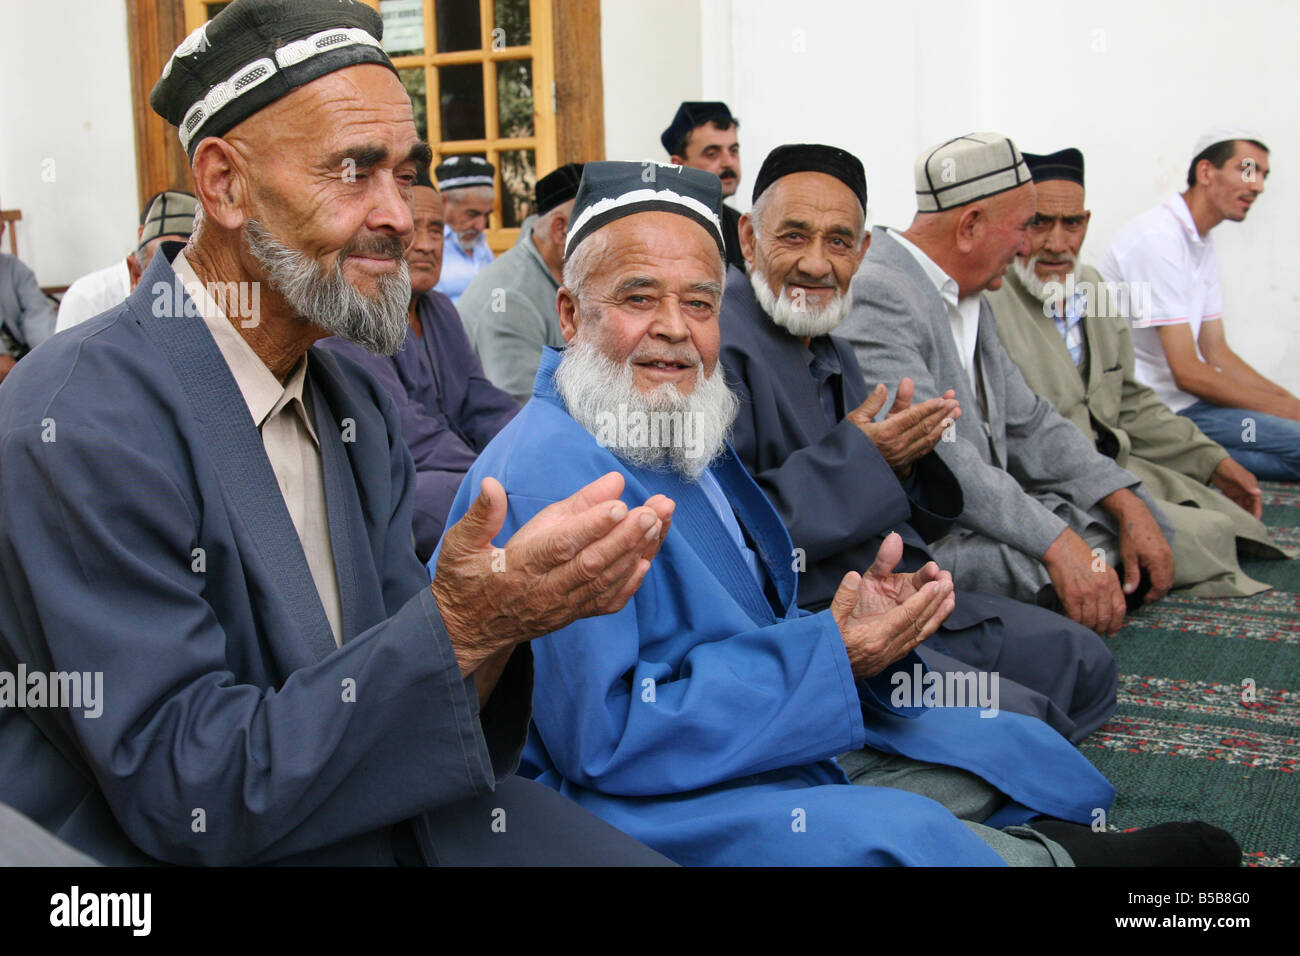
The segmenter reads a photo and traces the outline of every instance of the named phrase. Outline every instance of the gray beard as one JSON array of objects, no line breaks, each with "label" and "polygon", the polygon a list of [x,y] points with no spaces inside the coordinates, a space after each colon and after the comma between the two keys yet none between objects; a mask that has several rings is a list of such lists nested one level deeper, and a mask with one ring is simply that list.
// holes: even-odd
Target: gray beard
[{"label": "gray beard", "polygon": [[[268,286],[283,297],[299,316],[329,333],[352,342],[377,355],[393,355],[404,343],[408,326],[407,312],[411,297],[408,267],[399,252],[400,269],[397,273],[380,277],[378,298],[372,299],[359,292],[341,272],[347,248],[341,252],[332,271],[323,275],[315,260],[279,241],[254,220],[248,220],[243,227],[243,237],[249,251],[265,271]],[[383,239],[369,245],[385,245]]]},{"label": "gray beard", "polygon": [[755,266],[749,270],[750,283],[761,308],[775,323],[799,338],[811,338],[831,333],[841,323],[847,314],[850,303],[849,299],[837,290],[830,301],[820,306],[812,306],[806,303],[800,308],[783,291],[779,297],[772,292],[756,259]]},{"label": "gray beard", "polygon": [[563,352],[554,383],[571,416],[619,458],[633,467],[673,470],[692,482],[721,454],[740,402],[726,384],[720,362],[711,376],[705,377],[701,368],[694,390],[685,397],[673,383],[664,383],[645,395],[636,388],[632,364],[615,364],[590,341],[577,340]]},{"label": "gray beard", "polygon": [[[1064,293],[1063,286],[1065,280],[1052,280],[1046,283],[1037,276],[1034,270],[1040,257],[1033,257],[1026,263],[1022,263],[1019,258],[1014,259],[1011,265],[1013,271],[1030,295],[1042,302],[1057,301],[1063,298]],[[1070,270],[1071,274],[1075,272],[1078,264],[1077,258],[1072,261]]]}]

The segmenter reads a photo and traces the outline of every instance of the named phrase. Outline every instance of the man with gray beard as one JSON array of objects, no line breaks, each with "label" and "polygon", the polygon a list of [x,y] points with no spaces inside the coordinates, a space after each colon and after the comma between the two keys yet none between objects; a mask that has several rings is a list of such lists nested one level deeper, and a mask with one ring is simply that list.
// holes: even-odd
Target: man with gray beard
[{"label": "man with gray beard", "polygon": [[[564,486],[615,469],[634,498],[674,501],[673,524],[641,589],[617,615],[571,623],[535,643],[534,723],[523,764],[538,778],[679,862],[705,864],[973,864],[1052,865],[1121,862],[1113,851],[1140,844],[1166,859],[1196,860],[1201,826],[1113,838],[1079,825],[1114,792],[1082,755],[1046,724],[1020,714],[945,701],[915,704],[888,690],[926,671],[914,651],[954,609],[951,578],[931,562],[912,573],[894,573],[903,542],[891,534],[867,567],[846,573],[828,609],[812,615],[797,608],[790,539],[777,513],[725,442],[726,427],[735,411],[718,362],[724,247],[718,177],[688,167],[595,161],[586,165],[574,208],[557,307],[569,352],[544,352],[531,399],[479,457],[453,505],[451,518],[471,508],[479,479],[498,476],[511,500],[503,535],[558,499]],[[698,416],[695,448],[682,455],[671,450],[686,432],[649,426],[653,415]],[[850,786],[834,755],[865,747],[873,763],[866,786]],[[1213,830],[1225,863],[1240,861],[1236,845]],[[1066,818],[1019,826],[1038,814]]]},{"label": "man with gray beard", "polygon": [[[733,439],[737,454],[776,508],[790,532],[800,569],[799,604],[812,612],[829,606],[845,569],[869,566],[887,533],[898,532],[904,545],[902,569],[917,570],[932,559],[925,543],[944,534],[963,508],[960,487],[934,449],[948,423],[962,414],[951,393],[911,407],[909,380],[898,390],[900,397],[881,422],[885,386],[868,387],[849,343],[832,334],[847,313],[849,284],[870,240],[865,229],[866,182],[860,161],[846,151],[824,145],[787,145],[776,148],[766,159],[755,183],[752,211],[741,219],[740,236],[749,276],[730,268],[721,316],[722,361],[741,400]],[[1095,634],[1057,614],[1001,596],[958,590],[955,610],[919,652],[930,667],[944,672],[995,671],[1000,677],[1001,707],[1040,717],[1072,741],[1078,742],[1108,719],[1115,706],[1116,668],[1111,654]],[[841,761],[851,777],[861,760],[852,754]]]},{"label": "man with gray beard", "polygon": [[663,858],[514,772],[527,733],[532,685],[530,640],[585,614],[617,612],[640,585],[669,519],[666,503],[626,507],[620,477],[601,476],[492,547],[509,505],[498,483],[488,481],[463,519],[447,530],[432,581],[411,545],[415,471],[392,399],[361,365],[312,345],[328,334],[391,353],[405,338],[410,287],[402,249],[413,235],[412,186],[431,149],[416,136],[411,103],[381,44],[382,20],[370,6],[322,0],[235,0],[178,47],[150,96],[154,110],[178,127],[203,213],[190,244],[172,260],[158,254],[127,302],[56,337],[16,367],[0,394],[0,672],[102,672],[102,713],[34,706],[0,707],[0,800],[75,848],[107,864],[663,864]]},{"label": "man with gray beard", "polygon": [[995,316],[999,339],[1030,387],[1076,426],[1099,451],[1139,478],[1173,525],[1174,585],[1206,597],[1245,596],[1268,587],[1245,574],[1238,564],[1237,549],[1258,557],[1286,557],[1271,541],[1261,520],[1261,493],[1255,477],[1185,416],[1175,414],[1150,387],[1137,380],[1130,322],[1135,318],[1135,290],[1106,285],[1098,271],[1078,261],[1091,213],[1085,208],[1084,159],[1079,149],[1069,148],[1047,155],[1023,154],[1035,184],[1037,211],[1028,231],[1028,254],[1017,256],[1000,289],[985,294]]}]

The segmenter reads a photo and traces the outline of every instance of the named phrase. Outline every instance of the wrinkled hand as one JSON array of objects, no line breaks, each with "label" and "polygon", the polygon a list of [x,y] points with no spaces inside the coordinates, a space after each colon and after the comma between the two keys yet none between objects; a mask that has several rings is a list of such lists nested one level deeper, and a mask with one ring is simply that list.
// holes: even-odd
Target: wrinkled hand
[{"label": "wrinkled hand", "polygon": [[1256,478],[1251,472],[1230,457],[1226,457],[1219,463],[1209,480],[1230,499],[1258,520],[1262,517],[1262,494]]},{"label": "wrinkled hand", "polygon": [[445,533],[431,586],[464,676],[470,674],[487,659],[516,644],[559,630],[579,618],[616,612],[624,606],[640,586],[670,526],[674,503],[663,495],[653,496],[645,505],[629,510],[619,497],[625,486],[621,475],[613,471],[560,502],[548,506],[519,529],[500,550],[490,544],[503,525],[507,511],[506,492],[494,478],[483,479],[481,493],[464,516]]},{"label": "wrinkled hand", "polygon": [[1126,605],[1116,572],[1101,556],[1096,557],[1083,539],[1068,526],[1049,547],[1042,558],[1067,617],[1103,636],[1114,636],[1123,624],[1126,612]]},{"label": "wrinkled hand", "polygon": [[903,545],[900,535],[891,532],[883,542],[872,565],[865,574],[850,571],[843,579],[830,606],[830,611],[840,630],[855,678],[860,679],[877,675],[907,654],[932,634],[956,607],[951,576],[932,562],[912,574],[892,573],[902,555]]},{"label": "wrinkled hand", "polygon": [[1164,597],[1173,586],[1174,566],[1171,548],[1147,506],[1129,489],[1121,489],[1109,495],[1100,502],[1117,520],[1119,527],[1119,542],[1124,571],[1123,591],[1126,595],[1134,593],[1139,585],[1142,569],[1146,568],[1151,586],[1144,598],[1144,603],[1151,603]]},{"label": "wrinkled hand", "polygon": [[879,383],[865,401],[845,416],[864,432],[894,471],[904,478],[909,474],[914,462],[928,454],[942,438],[944,431],[962,414],[953,390],[946,391],[943,396],[930,399],[915,406],[911,405],[914,393],[914,381],[905,377],[900,382],[894,402],[884,420],[876,423],[873,418],[881,411],[887,398],[887,388]]}]

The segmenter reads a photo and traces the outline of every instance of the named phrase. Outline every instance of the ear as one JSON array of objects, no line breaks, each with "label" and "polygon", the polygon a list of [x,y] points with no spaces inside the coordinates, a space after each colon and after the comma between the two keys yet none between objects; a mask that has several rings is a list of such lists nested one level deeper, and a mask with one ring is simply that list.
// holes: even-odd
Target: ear
[{"label": "ear", "polygon": [[969,254],[975,247],[979,233],[982,229],[985,216],[983,206],[979,203],[972,203],[964,208],[956,223],[955,232],[955,241],[957,249],[964,254]]},{"label": "ear", "polygon": [[250,216],[246,207],[250,198],[247,187],[247,179],[242,158],[230,143],[220,137],[207,137],[198,146],[192,164],[192,170],[196,195],[204,208],[205,220],[213,220],[226,230],[238,230]]},{"label": "ear", "polygon": [[670,163],[675,165],[684,166],[686,165],[686,161],[685,157],[673,153],[670,157]]},{"label": "ear", "polygon": [[576,297],[567,287],[561,286],[557,291],[556,307],[559,316],[561,332],[567,344],[571,344],[577,333],[577,326],[578,304]]},{"label": "ear", "polygon": [[1083,236],[1080,241],[1082,245],[1082,241],[1086,240],[1086,235],[1091,216],[1091,211],[1086,209],[1084,213],[1083,232]]},{"label": "ear", "polygon": [[553,245],[563,248],[569,225],[569,216],[558,212],[552,219],[550,226],[550,240]]},{"label": "ear", "polygon": [[752,265],[755,256],[756,236],[753,227],[751,214],[747,212],[740,217],[738,224],[738,231],[741,253],[746,262]]},{"label": "ear", "polygon": [[864,237],[857,258],[858,265],[860,265],[868,251],[872,238],[872,233],[870,229],[864,231]]},{"label": "ear", "polygon": [[126,261],[129,276],[130,288],[133,291],[138,284],[142,275],[142,269],[136,252],[133,252],[127,256]]}]

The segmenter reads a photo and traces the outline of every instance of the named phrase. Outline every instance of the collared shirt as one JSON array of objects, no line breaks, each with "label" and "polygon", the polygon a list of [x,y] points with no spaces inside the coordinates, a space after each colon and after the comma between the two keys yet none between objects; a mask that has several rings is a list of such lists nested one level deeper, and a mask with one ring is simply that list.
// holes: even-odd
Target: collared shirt
[{"label": "collared shirt", "polygon": [[480,234],[471,252],[467,253],[461,246],[450,226],[444,226],[444,248],[440,278],[435,288],[456,303],[478,271],[493,260],[494,256],[488,245],[486,234]]},{"label": "collared shirt", "polygon": [[1049,311],[1058,331],[1062,336],[1068,351],[1076,367],[1080,367],[1084,353],[1084,332],[1082,324],[1085,293],[1083,289],[1075,288],[1074,293],[1069,299],[1050,300],[1048,304]]},{"label": "collared shirt", "polygon": [[733,541],[739,549],[745,561],[761,591],[765,586],[765,577],[756,554],[748,545],[732,507],[711,469],[705,469],[700,476],[700,486]]},{"label": "collared shirt", "polygon": [[304,396],[307,355],[303,356],[282,385],[231,322],[198,277],[184,252],[173,261],[173,268],[202,315],[247,404],[253,423],[258,429],[287,508],[303,548],[311,574],[337,644],[342,642],[341,601],[330,538],[319,443]]},{"label": "collared shirt", "polygon": [[837,398],[837,383],[831,382],[834,377],[842,375],[842,368],[839,356],[828,335],[812,337],[808,345],[811,355],[809,363],[809,371],[817,387],[819,400],[829,426],[834,429],[842,417]]},{"label": "collared shirt", "polygon": [[1204,322],[1222,318],[1223,308],[1218,261],[1211,236],[1200,236],[1184,197],[1176,195],[1163,204],[1135,218],[1121,228],[1098,266],[1107,283],[1123,283],[1129,302],[1149,303],[1148,313],[1134,316],[1133,339],[1136,378],[1150,386],[1165,403],[1176,411],[1192,405],[1198,397],[1177,388],[1159,337],[1158,327],[1187,323],[1195,341]]},{"label": "collared shirt", "polygon": [[979,293],[960,299],[958,283],[953,279],[921,249],[907,239],[902,233],[891,230],[888,234],[914,257],[941,296],[949,317],[951,331],[959,358],[970,379],[972,387],[977,390],[975,358],[977,343],[980,297]]}]

